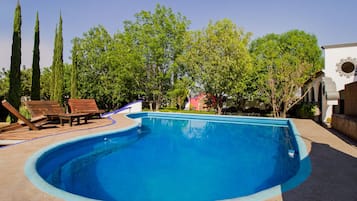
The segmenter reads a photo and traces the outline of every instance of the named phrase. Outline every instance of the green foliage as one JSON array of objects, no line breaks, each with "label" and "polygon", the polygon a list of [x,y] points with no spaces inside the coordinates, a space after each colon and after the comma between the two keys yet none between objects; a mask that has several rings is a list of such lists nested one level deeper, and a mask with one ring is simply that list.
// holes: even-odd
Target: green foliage
[{"label": "green foliage", "polygon": [[64,89],[64,72],[63,67],[64,69],[63,60],[63,46],[62,25],[62,16],[60,15],[58,30],[56,26],[56,30],[55,39],[54,51],[52,67],[52,82],[53,86],[51,86],[51,99],[60,102],[58,103],[63,103]]},{"label": "green foliage", "polygon": [[322,68],[321,51],[317,43],[317,40],[315,36],[298,30],[293,30],[280,35],[274,34],[269,34],[252,42],[250,50],[254,60],[254,65],[256,70],[255,75],[259,75],[256,80],[258,93],[264,98],[267,103],[271,105],[273,109],[273,113],[275,117],[286,117],[286,112],[302,98],[296,95],[297,91],[303,86],[303,84]]},{"label": "green foliage", "polygon": [[137,18],[135,22],[128,21],[124,22],[125,34],[131,41],[132,46],[136,49],[140,51],[140,55],[144,63],[144,69],[142,70],[143,88],[146,98],[151,103],[155,103],[158,110],[162,102],[167,96],[166,91],[172,87],[171,79],[175,73],[171,70],[174,66],[176,59],[181,53],[183,49],[182,43],[184,38],[184,35],[190,22],[183,16],[180,13],[176,14],[169,8],[163,6],[157,5],[154,12],[142,11],[134,16]]},{"label": "green foliage", "polygon": [[[4,100],[7,96],[7,94],[9,90],[9,72],[4,69],[6,68],[2,68],[2,71],[0,71],[0,101]],[[8,116],[8,111],[0,103],[0,122],[2,122],[6,121],[6,117]]]},{"label": "green foliage", "polygon": [[[41,92],[40,90],[41,95],[41,99],[46,100],[50,100],[51,98],[51,86],[53,86],[52,82],[52,78],[53,74],[50,67],[46,67],[44,68],[43,69],[40,77],[41,87]],[[69,95],[70,93],[70,80],[71,68],[72,66],[68,64],[64,64],[63,73],[63,78],[64,86],[63,95]]]},{"label": "green foliage", "polygon": [[179,109],[180,110],[181,110],[184,104],[185,99],[187,98],[189,94],[189,90],[190,86],[192,83],[187,77],[183,77],[181,78],[176,80],[173,87],[168,93],[169,96],[173,101],[174,99],[173,104],[177,104]]},{"label": "green foliage", "polygon": [[71,88],[71,81],[72,65],[70,64],[64,64],[63,67],[63,96],[70,97],[71,91],[70,92]]},{"label": "green foliage", "polygon": [[[23,68],[20,72],[21,76],[20,75],[21,88],[21,92],[20,96],[30,96],[31,86],[31,69],[26,69],[24,65]],[[9,90],[9,71],[6,71],[4,68],[2,72],[0,72],[0,97],[4,97],[4,100],[7,96],[7,94]]]},{"label": "green foliage", "polygon": [[246,87],[244,80],[249,74],[251,65],[251,61],[248,49],[248,45],[251,33],[245,33],[243,29],[239,28],[228,19],[224,19],[215,23],[209,23],[208,27],[201,31],[192,32],[186,41],[185,47],[187,48],[179,61],[188,68],[194,68],[191,71],[196,82],[197,82],[204,88],[205,92],[211,94],[218,100],[215,105],[220,115],[225,95],[235,95],[241,93],[243,93]]},{"label": "green foliage", "polygon": [[20,106],[19,113],[20,111],[20,115],[21,113],[25,118],[30,119],[31,119],[31,114],[25,106]]},{"label": "green foliage", "polygon": [[56,64],[57,50],[56,46],[57,46],[58,31],[57,24],[56,26],[55,32],[54,45],[54,49],[52,61],[52,64],[50,68],[51,76],[50,87],[50,96],[51,100],[54,100],[55,85],[56,75],[55,71],[56,69]]},{"label": "green foliage", "polygon": [[0,97],[7,97],[7,95],[9,91],[9,71],[6,71],[5,68],[2,68],[2,71],[0,73]]},{"label": "green foliage", "polygon": [[76,98],[78,97],[77,93],[78,95],[78,74],[77,70],[79,65],[79,54],[78,56],[79,48],[79,40],[80,39],[76,38],[71,42],[73,42],[72,57],[72,66],[71,70],[70,95],[71,98]]},{"label": "green foliage", "polygon": [[[10,75],[9,73],[10,81],[8,102],[14,106],[14,108],[19,109],[20,105],[21,93],[21,84],[20,80],[21,76],[20,70],[21,60],[21,8],[19,3],[18,1],[15,11],[13,36],[12,51],[10,69]],[[11,122],[16,122],[17,118],[15,116],[11,115]]]},{"label": "green foliage", "polygon": [[117,68],[114,60],[115,56],[112,52],[112,38],[102,25],[91,29],[87,32],[83,34],[83,38],[78,38],[71,41],[76,44],[76,45],[72,52],[78,60],[76,62],[77,67],[78,91],[78,97],[85,98],[95,98],[100,108],[113,108],[112,102],[118,92],[115,91],[115,74],[113,73],[113,69]]},{"label": "green foliage", "polygon": [[301,118],[313,118],[317,114],[319,110],[317,105],[315,104],[305,103],[301,105],[300,106],[297,111],[297,116]]},{"label": "green foliage", "polygon": [[114,101],[118,103],[126,103],[135,100],[140,96],[144,95],[144,90],[143,85],[144,79],[143,75],[144,67],[144,60],[142,56],[141,51],[138,46],[132,43],[133,42],[130,35],[125,33],[118,33],[114,35],[113,51],[111,52],[112,64],[114,65],[112,69],[114,75],[113,79],[116,84],[115,88],[112,89],[118,92],[114,100]]},{"label": "green foliage", "polygon": [[40,100],[40,55],[39,45],[40,43],[40,39],[39,22],[38,13],[37,11],[36,18],[35,27],[34,46],[33,53],[32,72],[32,76],[31,95],[31,100]]},{"label": "green foliage", "polygon": [[154,11],[142,11],[136,14],[134,21],[124,21],[124,31],[110,35],[104,27],[100,25],[92,28],[79,37],[72,40],[72,65],[63,65],[62,16],[56,31],[53,64],[51,69],[45,68],[41,76],[41,96],[46,99],[51,95],[52,99],[58,98],[62,100],[63,95],[71,94],[71,97],[86,98],[95,98],[100,108],[110,110],[141,97],[150,103],[150,110],[154,104],[157,110],[162,105],[171,102],[171,106],[177,104],[182,107],[187,94],[198,89],[214,97],[212,102],[220,114],[225,100],[255,99],[263,100],[272,106],[275,116],[285,116],[286,111],[297,101],[295,94],[305,81],[321,68],[321,51],[317,45],[316,37],[301,31],[295,30],[280,35],[270,34],[251,42],[250,53],[247,46],[250,42],[251,33],[246,32],[227,19],[208,24],[208,27],[200,31],[187,31],[190,22],[179,13],[175,13],[170,9],[163,6],[157,5]]},{"label": "green foliage", "polygon": [[[20,105],[19,110],[20,114],[22,114],[25,118],[30,119],[31,119],[31,114],[27,109],[25,106]],[[6,118],[5,116],[5,122],[10,122],[14,123],[11,121],[11,117],[9,114]]]},{"label": "green foliage", "polygon": [[172,70],[178,54],[182,53],[182,44],[183,34],[186,32],[188,21],[179,14],[174,14],[172,10],[158,5],[154,13],[143,11],[137,14],[134,22],[126,21],[124,27],[124,33],[119,32],[111,36],[103,26],[99,26],[92,28],[80,38],[76,38],[72,40],[73,45],[72,54],[72,66],[76,65],[77,75],[77,96],[83,98],[95,98],[100,108],[107,109],[117,108],[126,103],[132,101],[140,97],[145,96],[148,100],[158,102],[157,106],[165,99],[167,99],[167,91],[172,88],[171,78],[175,72]]},{"label": "green foliage", "polygon": [[112,38],[103,26],[99,26],[90,29],[88,32],[84,33],[82,38],[76,38],[72,41],[73,45],[72,54],[72,69],[73,71],[76,64],[76,73],[71,73],[72,79],[75,79],[75,74],[77,74],[77,96],[83,98],[95,98],[100,108],[111,109],[120,107],[123,102],[127,102],[137,98],[141,76],[140,77],[142,63],[140,61],[140,57],[135,50],[128,45],[127,37],[120,33],[116,34]]},{"label": "green foliage", "polygon": [[26,68],[24,65],[23,68],[21,71],[21,96],[23,96],[30,97],[31,93],[32,74],[32,70],[30,69],[26,69]]},{"label": "green foliage", "polygon": [[53,86],[52,81],[52,73],[50,68],[48,67],[46,68],[44,68],[41,74],[40,79],[41,91],[40,91],[42,99],[46,100],[50,100],[51,96],[51,86]]}]

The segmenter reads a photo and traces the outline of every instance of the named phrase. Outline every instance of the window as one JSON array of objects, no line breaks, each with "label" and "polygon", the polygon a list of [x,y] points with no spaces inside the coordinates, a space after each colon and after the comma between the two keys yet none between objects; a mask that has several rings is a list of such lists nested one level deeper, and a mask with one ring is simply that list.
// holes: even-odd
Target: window
[{"label": "window", "polygon": [[339,63],[336,64],[337,69],[336,70],[340,75],[341,76],[346,76],[348,78],[354,75],[354,71],[356,70],[357,60],[356,58],[347,57],[346,59],[341,59]]},{"label": "window", "polygon": [[354,71],[355,67],[353,63],[351,62],[346,62],[341,65],[341,70],[345,73],[350,73]]}]

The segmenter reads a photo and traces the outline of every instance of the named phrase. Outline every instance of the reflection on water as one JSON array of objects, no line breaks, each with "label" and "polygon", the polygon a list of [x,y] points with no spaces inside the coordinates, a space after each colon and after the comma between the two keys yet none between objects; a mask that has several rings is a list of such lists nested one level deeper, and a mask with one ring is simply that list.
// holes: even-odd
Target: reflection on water
[{"label": "reflection on water", "polygon": [[188,121],[184,121],[184,123],[182,123],[186,125],[182,125],[182,127],[181,131],[185,137],[190,138],[188,139],[196,138],[198,139],[203,137],[204,135],[204,131],[207,124],[207,122],[205,121],[192,120]]}]

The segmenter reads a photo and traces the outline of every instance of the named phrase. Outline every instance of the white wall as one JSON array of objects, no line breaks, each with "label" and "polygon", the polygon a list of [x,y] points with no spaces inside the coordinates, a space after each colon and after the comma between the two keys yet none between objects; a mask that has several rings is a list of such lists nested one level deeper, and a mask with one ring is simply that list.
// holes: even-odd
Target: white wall
[{"label": "white wall", "polygon": [[122,109],[124,109],[119,112],[117,113],[132,113],[141,112],[142,110],[142,101],[137,101],[133,103],[127,105],[122,108]]},{"label": "white wall", "polygon": [[336,84],[336,87],[337,91],[344,89],[344,85],[352,82],[357,80],[356,73],[357,64],[355,62],[355,72],[348,79],[347,77],[343,75],[341,76],[339,72],[336,72],[337,68],[336,64],[340,63],[342,58],[343,59],[347,59],[348,57],[355,58],[357,59],[357,46],[352,46],[354,47],[344,47],[332,48],[328,48],[324,50],[325,56],[325,67],[323,71],[324,71],[326,77],[331,77]]}]

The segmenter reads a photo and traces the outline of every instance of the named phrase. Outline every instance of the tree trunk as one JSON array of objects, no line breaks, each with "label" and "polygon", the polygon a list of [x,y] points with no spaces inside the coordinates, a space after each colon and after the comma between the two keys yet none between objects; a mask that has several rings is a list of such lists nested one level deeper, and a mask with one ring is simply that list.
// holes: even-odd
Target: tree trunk
[{"label": "tree trunk", "polygon": [[221,115],[222,113],[222,108],[223,107],[219,106],[219,104],[217,104],[217,111],[218,115]]},{"label": "tree trunk", "polygon": [[215,97],[217,97],[217,114],[220,115],[222,114],[223,102],[223,97],[220,95]]},{"label": "tree trunk", "polygon": [[277,105],[277,104],[275,99],[273,97],[271,101],[272,103],[273,114],[274,118],[276,118],[280,116],[280,115],[279,112],[280,114],[279,107],[281,106]]},{"label": "tree trunk", "polygon": [[149,105],[150,111],[153,111],[153,105],[152,107],[153,102],[151,101],[150,100]]},{"label": "tree trunk", "polygon": [[286,115],[289,108],[288,109],[288,104],[284,102],[283,105],[283,110],[280,115],[281,118],[286,118]]},{"label": "tree trunk", "polygon": [[155,110],[158,111],[159,111],[161,104],[161,98],[159,95],[158,98],[155,103],[156,103],[155,106]]},{"label": "tree trunk", "polygon": [[181,110],[182,105],[181,104],[182,100],[181,102],[181,97],[178,97],[177,100],[178,110]]}]

